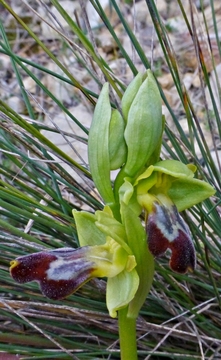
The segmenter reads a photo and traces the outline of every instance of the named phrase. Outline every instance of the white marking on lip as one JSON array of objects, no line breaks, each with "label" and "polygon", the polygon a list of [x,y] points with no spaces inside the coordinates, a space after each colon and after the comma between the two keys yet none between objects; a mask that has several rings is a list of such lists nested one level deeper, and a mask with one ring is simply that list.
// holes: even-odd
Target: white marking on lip
[{"label": "white marking on lip", "polygon": [[81,258],[79,259],[70,260],[59,258],[58,259],[51,262],[49,268],[46,273],[47,273],[47,276],[48,280],[57,280],[55,281],[64,280],[70,280],[78,277],[83,272],[88,270],[92,267],[91,263]]},{"label": "white marking on lip", "polygon": [[180,231],[186,234],[186,236],[191,238],[189,228],[177,210],[177,209],[174,204],[170,209],[166,207],[158,204],[155,204],[156,209],[156,213],[152,217],[157,219],[155,221],[156,226],[161,233],[170,243],[174,241],[179,235],[179,231]]},{"label": "white marking on lip", "polygon": [[166,227],[162,222],[158,221],[157,220],[156,225],[157,227],[165,238],[170,242],[172,242],[178,237],[179,233],[179,227],[176,225],[171,225],[172,232],[169,232]]}]

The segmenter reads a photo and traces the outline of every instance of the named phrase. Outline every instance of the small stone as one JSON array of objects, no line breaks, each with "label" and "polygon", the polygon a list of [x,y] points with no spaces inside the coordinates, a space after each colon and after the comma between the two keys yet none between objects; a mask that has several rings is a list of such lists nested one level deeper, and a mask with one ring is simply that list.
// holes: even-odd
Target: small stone
[{"label": "small stone", "polygon": [[8,105],[16,112],[19,114],[22,113],[24,113],[25,109],[25,105],[23,101],[20,97],[16,96],[14,96],[10,97],[7,101]]},{"label": "small stone", "polygon": [[171,73],[167,73],[169,74],[165,74],[159,77],[158,76],[158,80],[160,84],[163,88],[170,89],[173,85],[174,84],[173,79]]}]

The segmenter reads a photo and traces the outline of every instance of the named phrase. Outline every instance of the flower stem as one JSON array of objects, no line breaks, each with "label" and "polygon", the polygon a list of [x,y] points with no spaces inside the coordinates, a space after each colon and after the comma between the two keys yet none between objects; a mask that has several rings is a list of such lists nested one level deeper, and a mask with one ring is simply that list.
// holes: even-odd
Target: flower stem
[{"label": "flower stem", "polygon": [[127,315],[128,309],[127,307],[123,309],[118,311],[118,320],[119,332],[120,344],[121,356],[121,360],[136,360],[138,359],[137,354],[136,331],[136,318],[128,318]]}]

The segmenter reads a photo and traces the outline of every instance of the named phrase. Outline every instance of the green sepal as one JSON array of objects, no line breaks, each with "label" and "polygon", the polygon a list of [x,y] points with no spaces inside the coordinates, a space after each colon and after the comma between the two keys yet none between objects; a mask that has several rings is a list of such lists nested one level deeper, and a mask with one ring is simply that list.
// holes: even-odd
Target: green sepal
[{"label": "green sepal", "polygon": [[95,215],[97,219],[96,224],[97,228],[101,231],[107,236],[111,237],[113,239],[127,251],[129,255],[132,255],[132,252],[127,243],[127,238],[125,230],[123,225],[114,218],[109,212],[105,211],[96,211]]},{"label": "green sepal", "polygon": [[139,218],[129,206],[122,202],[121,205],[121,211],[122,221],[124,225],[126,232],[128,243],[135,257],[137,265],[136,270],[139,277],[139,286],[137,291],[133,299],[129,304],[128,312],[127,316],[129,317],[136,318],[150,290],[152,284],[154,272],[154,259],[148,248],[147,243],[147,236],[143,226],[142,225]]},{"label": "green sepal", "polygon": [[109,144],[109,128],[111,117],[111,107],[109,97],[109,87],[108,83],[105,83],[102,89],[100,94],[94,111],[94,115],[89,133],[88,144],[88,156],[91,174],[96,187],[103,199],[107,203],[114,203],[114,196],[111,183],[110,174]]},{"label": "green sepal", "polygon": [[106,235],[98,229],[98,228],[95,224],[97,220],[96,216],[93,214],[83,211],[79,211],[73,210],[72,212],[74,217],[78,234],[79,242],[81,247],[86,246],[88,246],[101,245],[106,243]]},{"label": "green sepal", "polygon": [[176,206],[179,212],[191,207],[201,202],[211,196],[215,194],[215,190],[211,185],[204,181],[194,178],[194,173],[196,170],[196,166],[192,164],[186,165],[179,161],[175,160],[165,160],[159,162],[154,165],[154,172],[164,174],[168,176],[165,182],[165,189],[167,194]]},{"label": "green sepal", "polygon": [[194,177],[194,173],[196,170],[196,166],[192,164],[189,164],[187,165],[177,160],[163,160],[158,162],[153,165],[155,171],[158,171],[172,176],[182,178],[180,177],[189,178],[187,177],[192,178]]},{"label": "green sepal", "polygon": [[194,172],[196,171],[196,167],[191,164],[186,165],[179,161],[175,160],[164,160],[148,167],[136,180],[134,185],[136,189],[138,197],[138,202],[149,211],[148,205],[151,201],[150,197],[160,194],[166,194],[176,206],[178,211],[182,211],[190,207],[199,203],[209,197],[215,194],[214,188],[209,184],[203,181],[194,178]]},{"label": "green sepal", "polygon": [[134,297],[139,285],[139,277],[135,269],[129,272],[126,270],[123,271],[116,276],[111,278],[108,278],[107,282],[106,299],[107,306],[110,316],[114,318],[117,317],[117,311],[127,306],[128,304]]},{"label": "green sepal", "polygon": [[111,170],[115,170],[119,168],[125,163],[127,154],[127,149],[124,137],[124,133],[125,125],[123,118],[118,110],[114,109],[112,112],[109,129],[109,150],[110,168]]},{"label": "green sepal", "polygon": [[162,111],[161,98],[159,90],[153,75],[150,70],[147,70],[147,77],[140,87],[129,109],[127,123],[125,130],[125,139],[128,150],[127,161],[125,167],[125,172],[128,176],[132,177],[136,175],[138,171],[140,171],[148,161],[155,149],[156,145],[161,137],[162,131]]},{"label": "green sepal", "polygon": [[207,182],[196,179],[188,179],[180,178],[174,181],[172,185],[168,191],[168,195],[172,201],[176,206],[179,212],[191,207],[203,201],[209,197],[215,194],[215,189],[209,184]]}]

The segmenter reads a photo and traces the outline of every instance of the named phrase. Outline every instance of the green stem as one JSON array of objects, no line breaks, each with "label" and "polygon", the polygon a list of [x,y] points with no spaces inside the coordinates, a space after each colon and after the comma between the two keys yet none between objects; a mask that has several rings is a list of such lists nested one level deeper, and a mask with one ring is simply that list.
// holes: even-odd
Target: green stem
[{"label": "green stem", "polygon": [[128,307],[125,307],[127,308],[118,311],[118,322],[119,332],[120,344],[121,356],[121,360],[136,360],[138,359],[137,354],[136,331],[136,318],[129,318],[127,317]]}]

